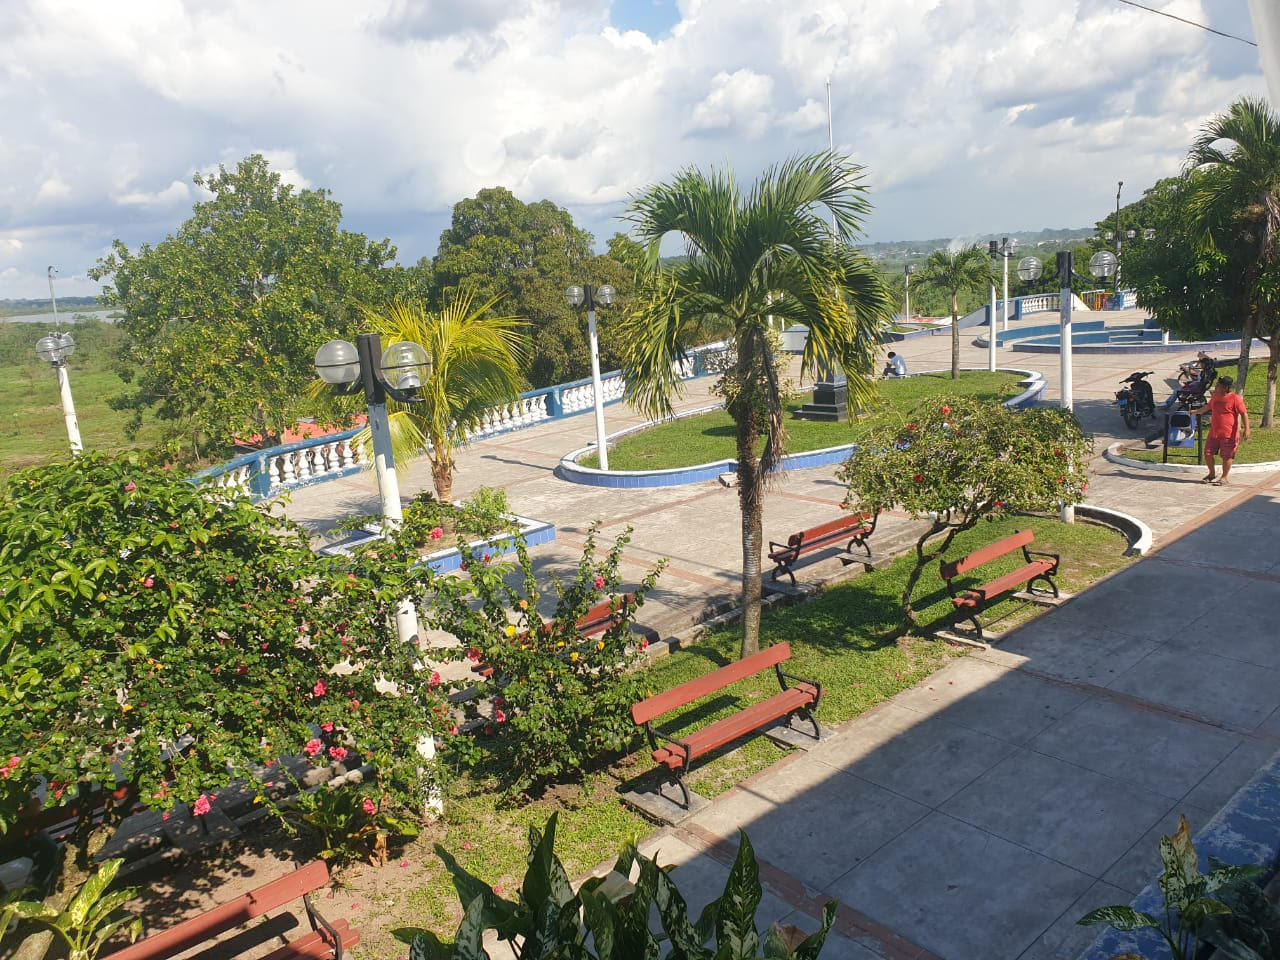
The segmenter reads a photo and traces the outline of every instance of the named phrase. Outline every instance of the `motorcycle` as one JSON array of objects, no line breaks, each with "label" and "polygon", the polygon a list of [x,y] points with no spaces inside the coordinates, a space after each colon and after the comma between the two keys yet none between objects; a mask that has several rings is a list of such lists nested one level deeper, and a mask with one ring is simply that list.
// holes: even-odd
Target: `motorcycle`
[{"label": "motorcycle", "polygon": [[1134,372],[1120,382],[1128,385],[1116,393],[1116,403],[1126,426],[1130,429],[1136,428],[1140,420],[1146,417],[1155,417],[1154,395],[1152,388],[1145,378],[1152,375],[1154,371]]}]

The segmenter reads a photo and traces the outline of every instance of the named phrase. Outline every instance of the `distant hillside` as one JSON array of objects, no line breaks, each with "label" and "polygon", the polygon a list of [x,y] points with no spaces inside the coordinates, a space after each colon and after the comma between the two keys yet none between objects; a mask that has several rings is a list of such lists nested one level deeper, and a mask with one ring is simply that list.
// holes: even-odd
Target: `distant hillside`
[{"label": "distant hillside", "polygon": [[[52,312],[52,305],[47,297],[37,299],[0,299],[0,315],[21,315]],[[97,297],[87,296],[58,297],[58,310],[69,312],[100,309],[101,305]]]},{"label": "distant hillside", "polygon": [[1018,250],[1053,249],[1066,248],[1085,241],[1096,233],[1096,229],[1092,227],[1044,229],[1038,231],[1016,231],[1006,234],[991,234],[895,241],[860,244],[859,248],[874,260],[901,263],[922,259],[934,250],[947,248],[953,244],[964,245],[975,243],[984,249],[990,240],[1007,236],[1016,241]]}]

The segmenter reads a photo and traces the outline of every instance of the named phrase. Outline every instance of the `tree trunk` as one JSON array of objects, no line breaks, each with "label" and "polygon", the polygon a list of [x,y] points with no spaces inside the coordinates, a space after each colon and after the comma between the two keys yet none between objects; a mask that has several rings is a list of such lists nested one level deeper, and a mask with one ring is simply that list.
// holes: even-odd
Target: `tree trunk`
[{"label": "tree trunk", "polygon": [[1253,309],[1249,309],[1245,317],[1241,335],[1241,351],[1238,363],[1237,375],[1235,387],[1237,393],[1243,396],[1247,379],[1252,341],[1257,327],[1257,312]]},{"label": "tree trunk", "polygon": [[454,462],[451,457],[440,453],[441,447],[435,444],[431,460],[431,471],[437,500],[441,503],[447,504],[452,502],[452,477]]},{"label": "tree trunk", "polygon": [[[959,525],[953,525],[936,520],[929,529],[919,537],[916,543],[916,564],[909,575],[901,600],[902,620],[894,636],[904,636],[912,632],[918,624],[918,615],[912,605],[914,591],[924,571],[929,564],[943,555],[959,532],[974,525],[967,516],[966,521]],[[946,530],[946,534],[933,550],[926,552],[925,547],[929,540]]]},{"label": "tree trunk", "polygon": [[1280,366],[1280,325],[1269,338],[1269,354],[1267,370],[1267,383],[1262,414],[1259,426],[1265,428],[1272,426],[1276,399],[1277,373]]},{"label": "tree trunk", "polygon": [[[764,477],[760,469],[759,444],[760,433],[759,414],[751,397],[741,397],[736,405],[737,474],[741,516],[742,546],[742,633],[741,656],[746,657],[758,651],[761,613],[761,556]],[[747,338],[741,338],[739,344],[739,368],[741,389],[749,391],[751,382],[746,373],[754,361],[754,352],[747,344]]]},{"label": "tree trunk", "polygon": [[952,379],[958,379],[960,371],[960,332],[958,326],[958,293],[953,292],[952,315],[952,349],[951,372]]}]

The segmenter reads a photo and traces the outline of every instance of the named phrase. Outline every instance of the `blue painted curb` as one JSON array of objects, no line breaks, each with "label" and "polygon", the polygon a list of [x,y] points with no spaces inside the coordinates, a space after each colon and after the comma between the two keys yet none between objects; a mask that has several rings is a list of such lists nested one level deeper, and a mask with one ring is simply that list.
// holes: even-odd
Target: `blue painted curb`
[{"label": "blue painted curb", "polygon": [[[1267,875],[1260,879],[1264,885],[1280,861],[1280,753],[1278,751],[1195,836],[1193,841],[1200,860],[1201,871],[1207,870],[1210,855],[1232,865],[1258,865],[1267,870]],[[1127,933],[1106,929],[1077,960],[1107,960],[1119,954],[1136,953],[1149,960],[1168,960],[1171,956],[1167,945],[1154,930]],[[1163,917],[1163,896],[1154,880],[1132,902],[1133,909]]]},{"label": "blue painted curb", "polygon": [[[1104,355],[1110,354],[1159,353],[1183,353],[1194,351],[1240,350],[1241,342],[1239,338],[1232,340],[1173,342],[1167,344],[1157,341],[1149,343],[1119,344],[1083,344],[1073,341],[1072,352]],[[1060,350],[1059,344],[1040,344],[1025,342],[1018,342],[1011,345],[1008,349],[1014,352],[1059,354]],[[1253,349],[1267,349],[1267,345],[1261,341],[1255,340]]]}]

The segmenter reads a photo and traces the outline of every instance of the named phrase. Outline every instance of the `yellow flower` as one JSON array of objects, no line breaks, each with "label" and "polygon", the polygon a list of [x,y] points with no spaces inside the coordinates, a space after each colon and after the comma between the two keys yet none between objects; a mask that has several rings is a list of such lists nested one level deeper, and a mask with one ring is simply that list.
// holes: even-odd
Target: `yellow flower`
[{"label": "yellow flower", "polygon": [[133,705],[127,704],[122,705],[121,708],[122,712],[126,713],[134,709]]},{"label": "yellow flower", "polygon": [[558,641],[556,645],[558,649],[559,648],[563,648],[565,645],[564,641]]},{"label": "yellow flower", "polygon": [[105,602],[107,599],[107,594],[100,592],[96,598],[97,602]]},{"label": "yellow flower", "polygon": [[605,647],[605,644],[603,640],[597,642],[597,648],[599,651],[603,651]]},{"label": "yellow flower", "polygon": [[528,610],[528,601],[524,599],[521,599],[518,604],[519,608],[523,610]]},{"label": "yellow flower", "polygon": [[579,653],[575,651],[570,654],[570,660],[573,662],[577,662],[579,658]]},{"label": "yellow flower", "polygon": [[506,636],[510,638],[514,637],[516,633],[516,629],[514,625],[508,624],[505,630]]}]

